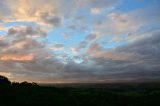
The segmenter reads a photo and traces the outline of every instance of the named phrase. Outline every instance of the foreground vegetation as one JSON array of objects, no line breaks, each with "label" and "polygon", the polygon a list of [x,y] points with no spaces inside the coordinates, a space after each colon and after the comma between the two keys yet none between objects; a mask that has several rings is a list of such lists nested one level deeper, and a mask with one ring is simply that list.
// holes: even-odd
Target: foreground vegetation
[{"label": "foreground vegetation", "polygon": [[0,78],[0,101],[0,106],[33,106],[31,105],[40,106],[160,106],[160,85],[158,84],[105,84],[73,84],[61,86],[40,86],[35,83],[30,83],[26,82],[20,83],[11,83],[8,81],[6,79],[4,84],[2,80],[4,80]]}]

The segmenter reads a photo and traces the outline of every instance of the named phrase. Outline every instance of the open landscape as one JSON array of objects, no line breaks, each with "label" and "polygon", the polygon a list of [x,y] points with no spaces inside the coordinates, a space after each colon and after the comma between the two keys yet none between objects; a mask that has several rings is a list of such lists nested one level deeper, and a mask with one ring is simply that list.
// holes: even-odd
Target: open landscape
[{"label": "open landscape", "polygon": [[[35,83],[21,82],[23,83],[13,83],[9,85],[0,86],[0,105],[3,106],[28,106],[32,105],[39,106],[160,106],[160,83],[128,83],[106,84],[96,84],[92,83],[74,84],[54,84],[46,85],[48,84],[38,85]],[[4,89],[2,90],[3,87],[7,87]]]},{"label": "open landscape", "polygon": [[160,106],[160,0],[0,0],[0,106]]}]

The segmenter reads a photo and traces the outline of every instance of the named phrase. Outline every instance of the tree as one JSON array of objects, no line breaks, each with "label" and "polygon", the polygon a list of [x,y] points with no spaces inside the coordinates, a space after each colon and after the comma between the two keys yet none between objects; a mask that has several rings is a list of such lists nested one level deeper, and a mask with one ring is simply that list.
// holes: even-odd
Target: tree
[{"label": "tree", "polygon": [[30,83],[26,81],[23,82],[22,83],[21,81],[20,86],[29,87],[34,86],[38,86],[38,84],[34,82]]},{"label": "tree", "polygon": [[12,83],[7,79],[9,78],[3,77],[5,76],[0,75],[0,84],[5,84],[10,85]]},{"label": "tree", "polygon": [[11,84],[12,83],[8,80],[9,79],[4,76],[0,75],[0,93],[2,94],[3,93],[4,94],[9,92],[10,90]]}]

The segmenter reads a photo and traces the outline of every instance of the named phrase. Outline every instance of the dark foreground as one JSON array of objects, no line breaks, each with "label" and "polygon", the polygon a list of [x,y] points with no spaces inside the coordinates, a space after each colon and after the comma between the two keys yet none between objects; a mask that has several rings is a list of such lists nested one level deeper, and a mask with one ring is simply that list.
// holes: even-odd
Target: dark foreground
[{"label": "dark foreground", "polygon": [[36,86],[38,85],[32,86],[28,85],[26,86],[12,85],[6,93],[1,92],[0,97],[0,106],[160,106],[160,84],[155,84],[151,83],[153,84],[72,84],[49,86]]}]

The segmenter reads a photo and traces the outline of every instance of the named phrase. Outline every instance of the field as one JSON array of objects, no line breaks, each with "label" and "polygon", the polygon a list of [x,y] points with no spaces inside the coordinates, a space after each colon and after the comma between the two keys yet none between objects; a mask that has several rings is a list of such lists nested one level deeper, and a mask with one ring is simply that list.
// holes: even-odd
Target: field
[{"label": "field", "polygon": [[29,85],[23,86],[17,85],[13,85],[9,88],[7,92],[3,93],[1,91],[0,98],[0,106],[52,106],[160,106],[160,84],[158,83],[145,83],[138,84],[134,83],[132,84],[63,84],[43,85]]}]

